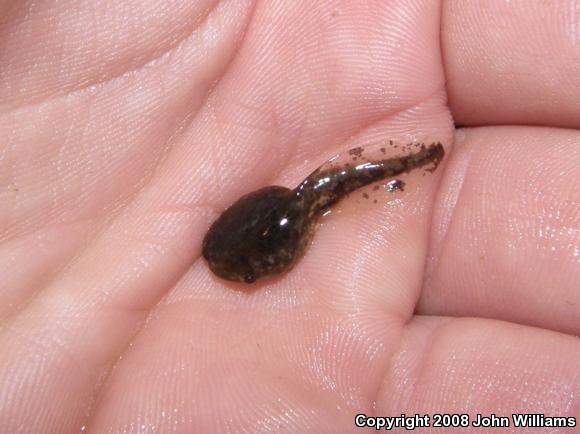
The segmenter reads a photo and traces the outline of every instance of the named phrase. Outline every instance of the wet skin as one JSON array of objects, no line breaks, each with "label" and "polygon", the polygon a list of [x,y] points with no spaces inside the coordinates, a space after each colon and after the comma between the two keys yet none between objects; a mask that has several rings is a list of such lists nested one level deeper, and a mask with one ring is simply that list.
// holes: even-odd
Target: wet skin
[{"label": "wet skin", "polygon": [[[429,145],[413,144],[418,150],[406,155],[390,158],[365,161],[357,165],[344,164],[333,167],[325,164],[311,174],[294,190],[279,186],[268,186],[243,196],[221,214],[219,218],[212,224],[203,241],[202,254],[214,274],[226,280],[251,283],[261,278],[278,274],[288,270],[302,257],[314,233],[318,218],[348,194],[364,186],[405,173],[432,163],[431,171],[435,170],[445,155],[443,146],[437,142]],[[349,151],[354,160],[361,158],[365,148],[356,148]]]}]

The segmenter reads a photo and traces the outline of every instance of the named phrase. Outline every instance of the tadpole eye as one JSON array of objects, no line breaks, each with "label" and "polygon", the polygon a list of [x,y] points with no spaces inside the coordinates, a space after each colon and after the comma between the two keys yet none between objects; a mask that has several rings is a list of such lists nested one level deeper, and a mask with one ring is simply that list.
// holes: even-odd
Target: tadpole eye
[{"label": "tadpole eye", "polygon": [[245,284],[246,283],[253,283],[256,279],[254,275],[250,273],[247,273],[244,277]]}]

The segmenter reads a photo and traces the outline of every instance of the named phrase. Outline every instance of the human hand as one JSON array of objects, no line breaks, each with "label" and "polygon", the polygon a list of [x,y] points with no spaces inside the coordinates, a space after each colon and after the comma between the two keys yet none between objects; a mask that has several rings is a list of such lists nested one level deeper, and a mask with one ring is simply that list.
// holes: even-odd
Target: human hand
[{"label": "human hand", "polygon": [[[129,432],[352,432],[357,412],[382,416],[445,413],[494,414],[531,413],[579,417],[580,361],[579,220],[580,102],[578,18],[572,3],[487,2],[377,1],[269,2],[199,0],[195,2],[0,2],[0,210],[1,263],[0,304],[0,432]],[[293,186],[328,157],[353,145],[394,138],[434,137],[446,144],[447,160],[434,174],[415,178],[409,190],[376,203],[351,206],[324,219],[306,256],[290,273],[242,292],[213,276],[200,256],[201,241],[212,220],[239,195],[269,184]]]}]

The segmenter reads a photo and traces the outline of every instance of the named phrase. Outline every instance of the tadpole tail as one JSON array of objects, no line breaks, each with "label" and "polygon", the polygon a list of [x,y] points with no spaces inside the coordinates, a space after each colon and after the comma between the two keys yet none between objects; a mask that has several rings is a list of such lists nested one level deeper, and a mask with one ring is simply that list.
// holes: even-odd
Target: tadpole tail
[{"label": "tadpole tail", "polygon": [[356,166],[332,168],[314,171],[294,192],[304,200],[312,215],[317,215],[323,213],[334,204],[353,191],[370,184],[406,173],[431,163],[434,167],[426,169],[431,172],[435,170],[444,157],[444,149],[440,141],[426,146],[422,144],[418,151],[410,153],[406,155],[362,163]]}]

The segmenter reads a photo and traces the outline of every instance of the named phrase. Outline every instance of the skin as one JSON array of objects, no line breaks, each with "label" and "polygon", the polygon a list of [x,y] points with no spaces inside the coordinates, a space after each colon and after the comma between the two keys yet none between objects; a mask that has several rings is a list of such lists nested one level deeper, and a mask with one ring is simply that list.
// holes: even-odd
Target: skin
[{"label": "skin", "polygon": [[[293,2],[128,0],[99,7],[94,1],[20,2],[0,0],[0,428],[10,433],[126,432],[354,432],[355,413],[384,415],[455,412],[509,414],[515,411],[580,417],[580,334],[578,172],[580,165],[580,45],[575,2],[482,1],[344,1]],[[432,175],[411,177],[400,199],[366,207],[345,200],[343,210],[322,224],[308,253],[287,277],[245,292],[216,280],[201,257],[202,239],[211,222],[238,196],[266,185],[296,185],[335,151],[390,137],[410,138],[434,136],[446,145],[446,160]]]}]

